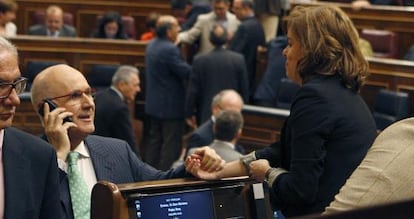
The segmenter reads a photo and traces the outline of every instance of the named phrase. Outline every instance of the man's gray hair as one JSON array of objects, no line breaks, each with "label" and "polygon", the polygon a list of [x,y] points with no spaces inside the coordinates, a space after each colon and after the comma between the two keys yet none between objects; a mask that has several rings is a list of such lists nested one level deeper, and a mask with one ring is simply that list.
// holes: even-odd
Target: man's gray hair
[{"label": "man's gray hair", "polygon": [[119,67],[115,73],[112,78],[112,86],[114,86],[121,81],[128,82],[130,81],[131,75],[135,74],[135,75],[139,76],[139,71],[136,67],[128,65],[123,65]]}]

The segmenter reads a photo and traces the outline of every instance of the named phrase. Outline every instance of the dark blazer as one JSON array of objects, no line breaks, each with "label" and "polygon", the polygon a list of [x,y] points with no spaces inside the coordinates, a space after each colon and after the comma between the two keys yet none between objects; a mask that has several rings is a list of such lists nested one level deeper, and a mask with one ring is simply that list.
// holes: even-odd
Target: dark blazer
[{"label": "dark blazer", "polygon": [[[128,144],[124,141],[117,139],[91,135],[85,139],[85,143],[89,151],[92,161],[97,179],[98,180],[104,180],[112,182],[116,184],[154,180],[185,177],[187,176],[184,166],[182,166],[164,172],[156,169],[140,160],[130,148]],[[66,173],[60,170],[60,181],[61,203],[63,213],[67,219],[73,219],[73,214],[69,190],[68,182]]]},{"label": "dark blazer", "polygon": [[[63,25],[61,29],[59,31],[59,37],[77,37],[76,30],[74,27],[67,25]],[[47,34],[47,27],[44,25],[34,25],[30,27],[28,33],[30,35],[37,35],[46,36]]]},{"label": "dark blazer", "polygon": [[107,137],[111,137],[121,139],[127,141],[133,151],[136,151],[135,146],[134,135],[132,125],[130,112],[128,106],[115,91],[111,88],[107,88],[97,93],[94,99],[95,103],[95,132],[94,134]]},{"label": "dark blazer", "polygon": [[195,113],[197,117],[198,124],[201,124],[208,120],[211,116],[211,103],[214,96],[222,90],[227,89],[235,89],[242,97],[246,102],[248,99],[248,77],[243,56],[235,52],[220,48],[216,48],[209,53],[195,57],[193,64],[193,71],[190,77],[190,82],[186,99],[186,116],[189,117]]},{"label": "dark blazer", "polygon": [[154,117],[161,119],[179,119],[184,118],[184,110],[186,87],[185,83],[190,75],[191,70],[191,66],[186,63],[182,57],[178,48],[173,43],[166,39],[155,38],[147,46],[145,60],[146,66],[145,77],[146,81],[145,112]]},{"label": "dark blazer", "polygon": [[[273,208],[281,209],[285,216],[293,216],[323,212],[351,174],[360,163],[366,154],[376,136],[376,126],[370,111],[363,100],[357,93],[345,88],[340,77],[336,76],[317,76],[304,84],[297,94],[291,106],[290,115],[286,121],[282,130],[280,142],[271,146],[256,152],[256,158],[269,160],[272,166],[282,168],[289,171],[278,176],[274,182],[270,191]],[[281,148],[281,153],[276,152]]]},{"label": "dark blazer", "polygon": [[248,17],[242,20],[240,25],[237,30],[231,43],[230,49],[236,52],[243,54],[246,62],[247,70],[249,74],[250,90],[250,95],[253,95],[255,88],[256,65],[257,49],[258,45],[265,46],[266,42],[264,32],[262,24],[253,16],[252,17]]},{"label": "dark blazer", "polygon": [[56,153],[52,147],[42,140],[14,128],[6,128],[3,143],[3,159],[5,190],[5,219],[15,219],[19,218],[38,219],[43,218],[48,219],[61,218],[61,213],[59,209],[59,188],[58,171]]},{"label": "dark blazer", "polygon": [[[184,156],[186,157],[190,154],[189,151],[194,148],[211,145],[210,144],[214,141],[213,123],[212,119],[209,119],[196,129],[190,136],[187,143],[186,155]],[[246,153],[245,152],[244,148],[236,143],[235,147],[236,151],[242,154]]]}]

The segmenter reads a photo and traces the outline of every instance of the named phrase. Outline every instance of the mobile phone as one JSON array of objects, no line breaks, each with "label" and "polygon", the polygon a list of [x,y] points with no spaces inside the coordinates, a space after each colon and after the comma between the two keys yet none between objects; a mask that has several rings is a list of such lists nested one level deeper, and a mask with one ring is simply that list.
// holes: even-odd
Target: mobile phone
[{"label": "mobile phone", "polygon": [[[39,109],[39,114],[42,116],[44,116],[44,104],[48,104],[49,106],[49,108],[50,112],[57,108],[57,107],[56,103],[51,100],[47,98],[45,99],[44,99],[42,104],[40,108]],[[63,119],[63,123],[68,122],[72,122],[72,118],[71,117],[67,117]]]}]

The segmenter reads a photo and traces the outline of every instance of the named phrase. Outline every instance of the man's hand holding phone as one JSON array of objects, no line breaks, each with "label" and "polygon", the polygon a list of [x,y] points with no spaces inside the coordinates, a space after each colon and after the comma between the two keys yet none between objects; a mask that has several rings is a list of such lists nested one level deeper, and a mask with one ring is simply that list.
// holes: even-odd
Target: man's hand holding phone
[{"label": "man's hand holding phone", "polygon": [[72,122],[71,116],[73,116],[73,112],[66,111],[66,109],[62,107],[58,107],[53,101],[46,99],[40,108],[38,113],[43,114],[43,118],[45,133],[48,139],[49,143],[53,145],[55,148],[59,159],[65,160],[67,155],[70,151],[71,146],[70,141],[68,136],[68,132],[69,128],[73,127],[77,127],[75,123]]}]

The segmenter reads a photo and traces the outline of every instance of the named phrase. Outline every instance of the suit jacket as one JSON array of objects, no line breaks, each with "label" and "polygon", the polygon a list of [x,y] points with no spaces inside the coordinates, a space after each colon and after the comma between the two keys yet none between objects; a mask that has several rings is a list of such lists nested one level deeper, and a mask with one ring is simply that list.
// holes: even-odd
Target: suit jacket
[{"label": "suit jacket", "polygon": [[[221,141],[214,141],[213,143],[208,146],[210,147],[215,150],[215,151],[221,158],[227,162],[228,162],[240,159],[240,157],[243,155],[237,151],[234,149],[233,149],[228,145]],[[196,149],[197,148],[193,148],[187,153],[189,154],[193,153]]]},{"label": "suit jacket", "polygon": [[18,130],[14,128],[6,128],[3,143],[3,159],[5,190],[5,219],[14,219],[19,218],[38,219],[43,218],[48,219],[61,218],[61,213],[59,209],[59,183],[56,153],[52,147],[41,139]]},{"label": "suit jacket", "polygon": [[[85,139],[85,143],[89,151],[92,161],[97,179],[98,180],[104,180],[112,182],[116,184],[164,179],[186,177],[187,175],[184,166],[166,171],[160,171],[145,163],[137,157],[126,142],[118,139],[117,139],[91,135]],[[66,173],[60,169],[60,181],[61,203],[63,214],[68,219],[73,218],[72,206],[70,197],[68,181]]]},{"label": "suit jacket", "polygon": [[[214,11],[209,13],[199,15],[196,22],[192,28],[186,31],[180,33],[178,36],[179,41],[192,44],[198,40],[200,40],[199,51],[198,49],[198,54],[203,54],[210,51],[215,47],[211,43],[209,39],[210,32],[215,24],[217,23],[216,18]],[[227,24],[227,29],[229,33],[235,33],[240,23],[236,17],[236,16],[229,12],[226,12],[227,21],[228,25]]]},{"label": "suit jacket", "polygon": [[335,197],[335,200],[326,209],[324,213],[329,214],[365,207],[384,204],[388,203],[414,199],[414,174],[409,167],[413,164],[414,150],[414,143],[413,139],[414,133],[414,118],[409,118],[396,123],[382,131],[373,144],[364,159],[348,179],[346,183]]},{"label": "suit jacket", "polygon": [[255,0],[255,13],[259,15],[264,14],[281,15],[282,9],[282,1],[280,0]]},{"label": "suit jacket", "polygon": [[231,43],[230,49],[243,55],[245,59],[250,82],[249,87],[250,95],[253,96],[255,89],[256,80],[255,79],[256,75],[257,49],[258,45],[265,46],[266,42],[263,27],[261,23],[253,16],[243,19],[241,24],[238,28],[235,34]]},{"label": "suit jacket", "polygon": [[[63,25],[61,29],[59,31],[59,37],[77,37],[76,30],[74,27],[67,25]],[[44,25],[34,25],[30,27],[28,33],[30,35],[37,35],[46,36],[47,34],[47,27]]]},{"label": "suit jacket", "polygon": [[95,101],[95,134],[100,136],[111,137],[121,139],[127,141],[133,151],[136,151],[135,146],[134,135],[132,125],[130,112],[128,106],[115,91],[111,88],[107,88],[97,93],[94,99]]},{"label": "suit jacket", "polygon": [[187,81],[191,71],[191,66],[186,63],[182,57],[178,48],[173,43],[166,39],[156,38],[147,45],[145,60],[146,66],[145,77],[146,81],[145,112],[154,117],[161,119],[179,119],[184,118],[184,110],[186,87],[186,81]]},{"label": "suit jacket", "polygon": [[[187,143],[186,157],[190,154],[189,151],[194,148],[210,145],[213,141],[214,140],[213,125],[214,123],[212,119],[209,119],[209,120],[205,122],[194,131],[190,136]],[[246,153],[245,152],[244,148],[240,145],[236,144],[235,147],[236,151],[242,154]]]},{"label": "suit jacket", "polygon": [[254,105],[261,105],[269,107],[277,107],[277,99],[279,92],[280,82],[282,78],[286,77],[286,72],[285,65],[286,59],[283,54],[283,50],[287,44],[287,36],[281,36],[274,39],[269,42],[268,51],[268,60],[266,69],[260,82],[255,92],[254,99]]},{"label": "suit jacket", "polygon": [[248,77],[243,56],[237,53],[221,48],[216,48],[209,53],[195,57],[193,64],[193,71],[190,77],[190,82],[187,94],[186,103],[186,112],[187,118],[195,113],[197,117],[198,124],[201,124],[210,119],[212,113],[211,110],[211,103],[214,96],[222,90],[227,89],[234,89],[243,97],[244,101],[248,101]]},{"label": "suit jacket", "polygon": [[[272,206],[277,209],[281,209],[285,216],[294,216],[315,213],[321,213],[329,204],[364,157],[376,136],[376,125],[370,111],[361,97],[355,92],[345,87],[339,75],[325,76],[318,75],[304,84],[297,93],[290,110],[290,115],[285,122],[279,143],[256,152],[257,159],[268,159],[272,166],[281,168],[287,172],[278,175],[270,190]],[[282,150],[276,157],[277,150]]]}]

